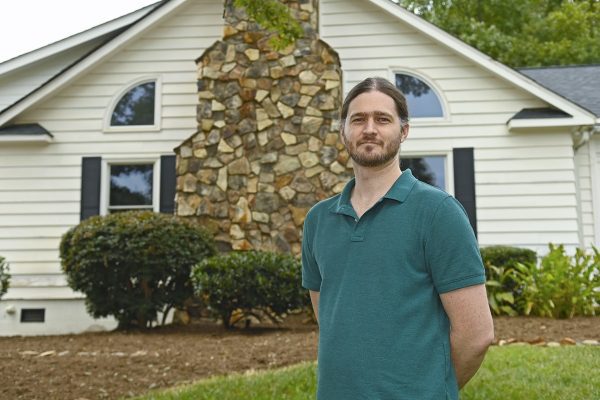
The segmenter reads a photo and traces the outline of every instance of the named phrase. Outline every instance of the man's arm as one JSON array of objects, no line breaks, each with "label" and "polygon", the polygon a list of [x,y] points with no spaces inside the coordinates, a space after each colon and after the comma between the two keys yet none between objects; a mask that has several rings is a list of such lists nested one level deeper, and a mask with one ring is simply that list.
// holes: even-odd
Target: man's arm
[{"label": "man's arm", "polygon": [[451,353],[459,388],[463,387],[475,374],[483,361],[487,349],[493,341],[494,337],[493,321],[491,315],[484,285],[475,285],[441,294],[440,297],[451,324],[450,340],[451,344]]},{"label": "man's arm", "polygon": [[310,290],[310,296],[312,304],[313,309],[317,323],[319,322],[319,318],[318,313],[319,304],[320,292]]}]

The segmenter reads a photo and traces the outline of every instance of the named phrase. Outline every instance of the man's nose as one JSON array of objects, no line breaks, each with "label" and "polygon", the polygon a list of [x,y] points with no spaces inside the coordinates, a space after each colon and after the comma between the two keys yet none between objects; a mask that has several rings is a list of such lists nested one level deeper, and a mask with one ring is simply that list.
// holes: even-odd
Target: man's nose
[{"label": "man's nose", "polygon": [[368,117],[364,126],[363,132],[366,133],[372,133],[376,132],[376,125],[373,117]]}]

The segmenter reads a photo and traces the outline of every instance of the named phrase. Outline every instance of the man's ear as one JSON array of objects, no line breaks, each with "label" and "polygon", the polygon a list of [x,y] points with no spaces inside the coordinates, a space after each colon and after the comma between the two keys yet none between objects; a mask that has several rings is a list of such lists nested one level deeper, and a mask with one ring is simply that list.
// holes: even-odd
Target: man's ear
[{"label": "man's ear", "polygon": [[339,135],[340,135],[340,139],[344,145],[345,147],[346,143],[346,140],[344,132],[344,125],[342,124],[340,124]]},{"label": "man's ear", "polygon": [[401,143],[405,141],[408,135],[409,131],[409,125],[407,122],[405,125],[401,126]]}]

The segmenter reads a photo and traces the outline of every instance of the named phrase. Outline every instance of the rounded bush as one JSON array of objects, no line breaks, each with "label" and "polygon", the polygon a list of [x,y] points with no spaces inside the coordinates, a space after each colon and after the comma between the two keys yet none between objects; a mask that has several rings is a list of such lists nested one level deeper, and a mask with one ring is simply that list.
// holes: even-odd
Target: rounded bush
[{"label": "rounded bush", "polygon": [[307,291],[301,287],[301,265],[299,260],[290,255],[259,251],[249,251],[245,252],[233,252],[212,257],[203,261],[193,268],[192,280],[198,296],[203,299],[212,315],[221,319],[224,326],[229,328],[241,321],[245,321],[247,327],[250,322],[249,316],[253,316],[259,320],[264,316],[278,324],[283,314],[306,307],[309,300]]},{"label": "rounded bush", "polygon": [[119,328],[136,326],[144,328],[157,318],[158,311],[165,314],[173,307],[180,307],[186,299],[193,295],[193,288],[189,278],[192,266],[216,253],[212,236],[201,226],[173,216],[145,211],[128,211],[104,216],[96,216],[83,221],[63,235],[60,245],[60,257],[63,270],[66,274],[70,287],[85,294],[88,311],[95,317],[115,316],[119,323]]},{"label": "rounded bush", "polygon": [[8,269],[8,264],[3,257],[0,256],[0,299],[6,293],[9,287],[10,276],[8,272],[9,268]]}]

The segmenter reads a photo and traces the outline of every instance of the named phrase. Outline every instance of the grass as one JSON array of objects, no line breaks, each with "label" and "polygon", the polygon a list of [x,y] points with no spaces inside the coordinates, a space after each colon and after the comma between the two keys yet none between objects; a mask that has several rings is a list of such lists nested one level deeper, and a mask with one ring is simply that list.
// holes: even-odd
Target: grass
[{"label": "grass", "polygon": [[[491,347],[481,370],[461,393],[460,400],[533,400],[537,399],[552,400],[579,400],[600,399],[600,347],[582,346],[573,346],[554,348],[546,348],[530,346]],[[251,372],[207,379],[190,386],[184,386],[150,394],[137,400],[235,400],[243,399],[254,400],[313,400],[316,387],[315,363],[303,363],[294,366],[265,372]]]}]

